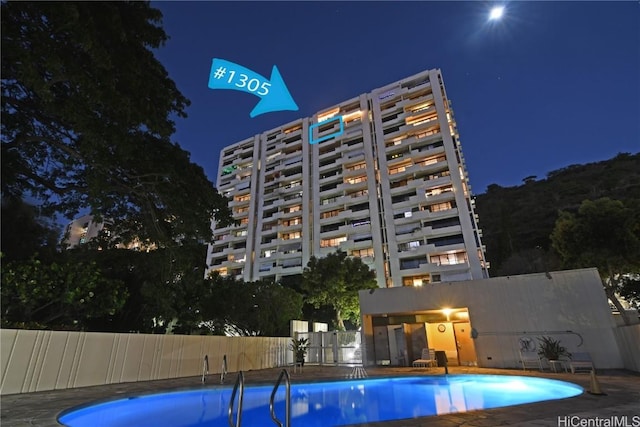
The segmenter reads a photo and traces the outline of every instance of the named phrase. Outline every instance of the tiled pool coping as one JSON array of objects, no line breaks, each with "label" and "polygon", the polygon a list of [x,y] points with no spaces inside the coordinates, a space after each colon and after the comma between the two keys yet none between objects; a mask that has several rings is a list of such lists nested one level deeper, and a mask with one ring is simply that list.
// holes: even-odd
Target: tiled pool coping
[{"label": "tiled pool coping", "polygon": [[[464,426],[562,426],[579,425],[580,419],[609,419],[626,417],[628,425],[633,425],[634,416],[638,417],[636,425],[640,426],[640,374],[621,370],[599,371],[597,378],[601,389],[606,395],[599,396],[586,393],[574,398],[478,411],[395,421],[360,424],[359,427],[412,427],[439,426],[443,427]],[[1,396],[0,401],[0,424],[4,427],[24,427],[31,426],[54,427],[59,426],[56,419],[61,411],[80,404],[122,396],[181,389],[202,387],[200,377],[185,378],[109,385]],[[572,382],[590,390],[590,374],[578,374],[462,367],[449,367],[449,374],[479,374],[526,375],[556,379]],[[331,367],[305,366],[302,373],[290,371],[292,382],[306,382],[316,380],[343,379],[353,372],[351,367]],[[442,374],[443,368],[399,368],[378,367],[365,369],[369,377],[386,376]],[[274,383],[281,368],[245,372],[246,384]],[[212,374],[204,387],[217,386],[220,377]],[[227,387],[235,381],[236,373],[230,373],[226,381]],[[559,418],[568,422],[559,423]]]}]

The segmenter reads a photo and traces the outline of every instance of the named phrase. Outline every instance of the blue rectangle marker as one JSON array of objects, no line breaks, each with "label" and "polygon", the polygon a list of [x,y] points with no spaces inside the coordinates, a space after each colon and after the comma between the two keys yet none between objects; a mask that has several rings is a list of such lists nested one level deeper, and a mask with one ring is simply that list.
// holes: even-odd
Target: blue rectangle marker
[{"label": "blue rectangle marker", "polygon": [[[319,143],[326,140],[339,136],[344,132],[344,122],[341,115],[336,117],[314,124],[309,127],[309,143],[312,144]],[[340,126],[339,130],[329,134],[316,139],[313,138],[313,130],[319,126],[323,126],[332,122],[339,119]]]}]

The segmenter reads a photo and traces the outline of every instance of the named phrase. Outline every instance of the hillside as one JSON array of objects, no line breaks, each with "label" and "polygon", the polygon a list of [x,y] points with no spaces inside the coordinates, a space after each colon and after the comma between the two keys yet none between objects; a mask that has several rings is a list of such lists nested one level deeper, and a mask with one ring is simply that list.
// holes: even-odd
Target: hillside
[{"label": "hillside", "polygon": [[491,264],[490,275],[497,276],[527,273],[554,269],[559,266],[557,259],[550,249],[550,235],[560,210],[576,210],[583,200],[607,197],[624,201],[630,199],[640,199],[640,153],[632,154],[623,153],[609,160],[581,165],[573,165],[548,173],[545,179],[527,178],[524,184],[512,187],[502,187],[493,183],[487,188],[487,192],[476,197],[476,211],[479,216],[487,258]]}]

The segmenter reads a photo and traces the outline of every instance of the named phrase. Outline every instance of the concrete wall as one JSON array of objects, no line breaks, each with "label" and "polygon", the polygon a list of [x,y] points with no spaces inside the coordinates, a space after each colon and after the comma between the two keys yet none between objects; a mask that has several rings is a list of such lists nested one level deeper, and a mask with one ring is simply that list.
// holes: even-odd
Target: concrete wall
[{"label": "concrete wall", "polygon": [[227,354],[228,368],[230,372],[281,366],[291,361],[291,352],[287,350],[290,338],[197,336],[100,333],[1,329],[0,334],[0,394],[10,394],[128,382],[142,381],[202,375],[204,355],[208,355],[210,374],[220,373],[223,355]]},{"label": "concrete wall", "polygon": [[483,367],[512,368],[519,367],[519,351],[522,338],[537,343],[537,337],[548,336],[558,339],[571,352],[589,352],[597,369],[622,368],[624,364],[614,332],[616,328],[597,269],[581,269],[540,274],[535,274],[446,283],[436,283],[421,287],[387,288],[360,292],[360,302],[366,352],[366,363],[373,363],[373,331],[371,318],[378,315],[406,314],[446,308],[468,308],[471,326],[478,334],[474,342],[478,358],[478,365]]}]

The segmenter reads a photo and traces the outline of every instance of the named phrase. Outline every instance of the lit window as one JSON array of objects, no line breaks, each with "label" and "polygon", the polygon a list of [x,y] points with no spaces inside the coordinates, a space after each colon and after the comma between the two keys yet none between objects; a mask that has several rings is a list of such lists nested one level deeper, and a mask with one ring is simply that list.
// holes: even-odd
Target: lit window
[{"label": "lit window", "polygon": [[372,248],[365,248],[367,249],[363,249],[355,250],[351,251],[351,256],[362,258],[367,257],[374,257],[374,249]]},{"label": "lit window", "polygon": [[346,181],[350,184],[355,184],[368,181],[366,175],[365,175],[357,177],[349,178]]},{"label": "lit window", "polygon": [[338,246],[343,242],[347,240],[346,236],[341,236],[341,237],[326,239],[322,239],[320,245],[322,248],[329,247],[334,247]]},{"label": "lit window", "polygon": [[330,218],[336,216],[341,212],[344,211],[341,209],[336,209],[338,210],[333,210],[325,212],[323,212],[320,214],[320,218],[323,219]]},{"label": "lit window", "polygon": [[286,233],[282,234],[282,239],[285,240],[296,239],[301,238],[301,232],[299,231],[295,231],[297,232]]},{"label": "lit window", "polygon": [[467,256],[466,252],[456,252],[452,253],[432,256],[430,258],[430,262],[434,264],[441,265],[450,265],[463,264],[467,262]]},{"label": "lit window", "polygon": [[333,117],[337,114],[338,114],[340,110],[339,106],[334,109],[318,115],[317,123],[319,123],[327,120]]}]

